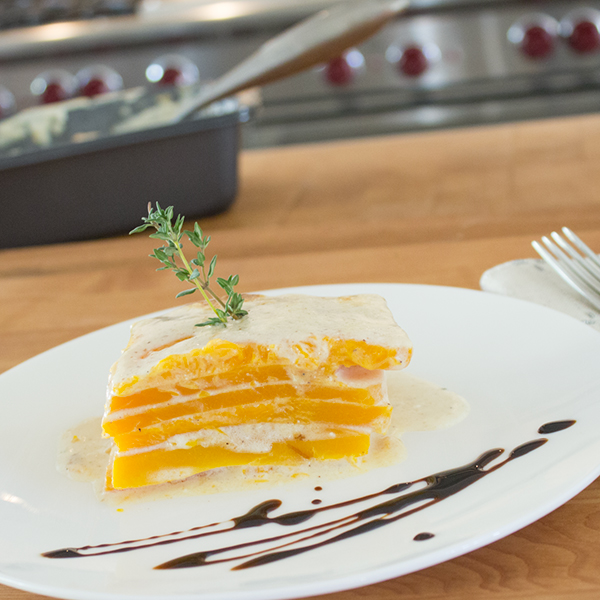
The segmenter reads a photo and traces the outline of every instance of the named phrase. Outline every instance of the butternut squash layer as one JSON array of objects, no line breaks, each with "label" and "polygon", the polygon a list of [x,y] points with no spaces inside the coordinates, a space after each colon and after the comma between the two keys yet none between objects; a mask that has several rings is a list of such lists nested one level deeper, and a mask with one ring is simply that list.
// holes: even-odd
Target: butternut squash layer
[{"label": "butternut squash layer", "polygon": [[162,450],[163,449],[124,455],[116,454],[112,466],[112,488],[117,489],[134,488],[180,480],[208,470],[223,467],[246,465],[253,466],[290,466],[299,465],[310,459],[322,460],[348,458],[358,458],[368,453],[371,436],[367,434],[339,431],[333,431],[337,437],[310,441],[302,440],[274,443],[270,452],[260,454],[236,452],[217,446],[205,448],[199,445],[188,449]]},{"label": "butternut squash layer", "polygon": [[112,396],[110,403],[110,413],[119,410],[163,403],[179,395],[191,394],[200,391],[205,391],[209,392],[229,387],[246,386],[255,386],[278,383],[291,383],[287,368],[281,365],[270,365],[251,368],[241,368],[230,371],[203,377],[198,377],[192,381],[188,381],[188,388],[177,384],[171,390],[163,390],[155,388],[150,388],[125,396]]},{"label": "butternut squash layer", "polygon": [[356,388],[340,384],[336,386],[295,386],[288,384],[279,385],[275,384],[251,387],[210,395],[206,392],[189,400],[170,404],[162,403],[133,414],[125,413],[120,419],[117,413],[111,412],[103,423],[103,429],[106,434],[113,437],[139,430],[146,427],[163,423],[174,419],[229,407],[235,407],[262,401],[275,400],[286,400],[291,403],[304,399],[311,400],[336,400],[359,405],[372,406],[383,399],[382,386],[378,384],[364,388]]},{"label": "butternut squash layer", "polygon": [[396,349],[370,344],[362,340],[335,339],[326,337],[322,339],[326,352],[316,342],[308,341],[292,345],[288,356],[280,356],[275,348],[251,343],[242,345],[219,339],[213,339],[204,346],[187,353],[170,355],[158,362],[144,378],[133,377],[119,384],[112,391],[115,396],[128,396],[152,387],[164,391],[175,390],[176,386],[197,389],[199,380],[205,377],[229,372],[244,368],[252,370],[260,367],[271,366],[292,365],[301,370],[319,371],[325,374],[331,374],[340,366],[359,366],[371,370],[385,370],[401,365],[402,361],[398,358]]},{"label": "butternut squash layer", "polygon": [[389,426],[392,409],[390,405],[366,406],[336,401],[325,401],[302,399],[297,399],[292,402],[285,400],[279,400],[260,402],[195,414],[143,428],[129,433],[114,436],[114,441],[119,450],[123,451],[157,445],[176,435],[192,433],[200,430],[213,429],[243,424],[275,423],[310,424],[318,423],[331,427],[351,428],[355,427],[368,428],[377,433],[385,433]]}]

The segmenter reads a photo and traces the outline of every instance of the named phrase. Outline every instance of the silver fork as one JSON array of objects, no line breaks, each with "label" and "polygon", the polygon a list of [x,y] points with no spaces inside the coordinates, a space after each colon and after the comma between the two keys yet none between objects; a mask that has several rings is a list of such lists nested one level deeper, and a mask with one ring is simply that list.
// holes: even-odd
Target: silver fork
[{"label": "silver fork", "polygon": [[600,261],[597,255],[575,234],[566,227],[562,227],[563,235],[572,243],[570,244],[557,232],[551,232],[552,240],[545,236],[541,238],[544,246],[536,241],[532,241],[532,246],[545,261],[550,266],[561,276],[563,280],[584,297],[595,307],[600,311]]}]

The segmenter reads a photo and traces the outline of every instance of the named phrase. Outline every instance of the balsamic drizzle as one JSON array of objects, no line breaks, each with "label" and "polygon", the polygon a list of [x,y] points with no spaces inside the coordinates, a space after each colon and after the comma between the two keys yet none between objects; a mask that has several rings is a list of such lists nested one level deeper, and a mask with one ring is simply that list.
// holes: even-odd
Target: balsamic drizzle
[{"label": "balsamic drizzle", "polygon": [[[79,558],[126,552],[221,534],[234,530],[275,524],[286,527],[303,524],[318,513],[357,504],[388,495],[396,496],[349,515],[333,519],[325,523],[252,541],[189,554],[158,565],[154,569],[170,569],[196,567],[234,561],[245,561],[231,568],[237,570],[258,566],[293,556],[383,527],[411,515],[452,496],[515,459],[523,456],[545,444],[547,438],[539,438],[518,446],[502,461],[487,467],[504,453],[504,449],[493,449],[484,453],[471,463],[410,482],[395,484],[381,491],[338,503],[274,516],[269,515],[283,504],[281,500],[273,499],[261,503],[242,515],[226,521],[213,523],[171,533],[115,543],[66,548],[46,552],[41,555],[48,558]],[[539,433],[548,434],[563,430],[573,425],[575,420],[546,423],[538,429]],[[414,537],[415,542],[433,538],[434,533],[422,532]],[[220,554],[234,551],[242,551],[231,557],[212,559]],[[252,550],[253,546],[271,544],[267,550]],[[425,485],[414,490],[417,484]],[[322,487],[318,486],[314,489],[320,491]]]},{"label": "balsamic drizzle", "polygon": [[429,532],[423,532],[414,536],[413,540],[416,541],[424,541],[430,539],[434,537],[434,534]]},{"label": "balsamic drizzle", "polygon": [[543,434],[548,434],[563,430],[575,424],[576,420],[566,420],[564,421],[559,421],[547,423],[543,425],[538,429],[538,433]]}]

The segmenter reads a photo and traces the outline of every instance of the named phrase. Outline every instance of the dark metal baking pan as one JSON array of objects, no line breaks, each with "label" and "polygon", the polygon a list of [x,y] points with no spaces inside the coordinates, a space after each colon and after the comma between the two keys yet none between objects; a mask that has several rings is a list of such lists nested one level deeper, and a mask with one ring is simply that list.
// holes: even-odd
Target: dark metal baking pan
[{"label": "dark metal baking pan", "polygon": [[[14,220],[3,228],[7,234],[0,240],[0,247],[56,242],[121,232],[131,228],[137,223],[149,201],[177,205],[177,210],[190,216],[203,216],[223,210],[232,202],[236,192],[239,110],[231,94],[269,83],[327,61],[372,35],[408,6],[408,0],[356,0],[342,3],[315,15],[268,41],[241,63],[217,79],[204,85],[172,90],[170,98],[159,92],[130,90],[91,102],[79,99],[59,107],[55,120],[37,137],[31,133],[36,113],[12,117],[8,125],[0,123],[0,148],[5,148],[4,157],[0,156],[0,208]],[[27,119],[24,137],[18,127],[20,118]],[[41,121],[50,113],[37,111]],[[49,145],[44,150],[37,147],[40,142]]]},{"label": "dark metal baking pan", "polygon": [[[132,102],[120,96],[114,101],[91,102],[93,107],[72,105],[64,129],[53,135],[51,142],[41,148],[30,135],[11,144],[4,143],[0,153],[0,209],[6,220],[0,242],[1,248],[72,241],[125,233],[139,224],[149,202],[175,206],[178,212],[190,217],[200,217],[218,213],[228,208],[236,196],[240,117],[243,113],[235,100],[229,99],[216,104],[187,122],[114,134],[115,126],[123,116],[123,105]],[[144,92],[136,100],[136,112],[157,102],[156,95]]]}]

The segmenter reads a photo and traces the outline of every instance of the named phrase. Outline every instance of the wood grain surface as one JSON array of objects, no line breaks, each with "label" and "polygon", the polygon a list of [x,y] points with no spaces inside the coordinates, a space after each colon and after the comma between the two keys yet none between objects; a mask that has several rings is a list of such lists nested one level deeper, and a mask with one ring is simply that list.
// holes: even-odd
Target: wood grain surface
[{"label": "wood grain surface", "polygon": [[[348,282],[409,282],[477,288],[483,271],[504,261],[535,256],[529,241],[567,224],[593,247],[600,250],[600,119],[599,115],[497,126],[250,151],[241,154],[239,197],[230,212],[200,221],[213,240],[209,248],[218,254],[220,274],[240,273],[242,291],[255,291],[277,287]],[[155,245],[143,234],[67,244],[0,251],[0,372],[60,343],[115,322],[176,305],[175,294],[181,289],[173,275],[155,272],[156,264],[147,256]],[[597,481],[570,502],[539,521],[506,538],[454,560],[391,581],[327,596],[332,600],[443,599],[584,599],[600,597],[600,486]],[[0,600],[35,600],[35,595],[0,585]]]}]

